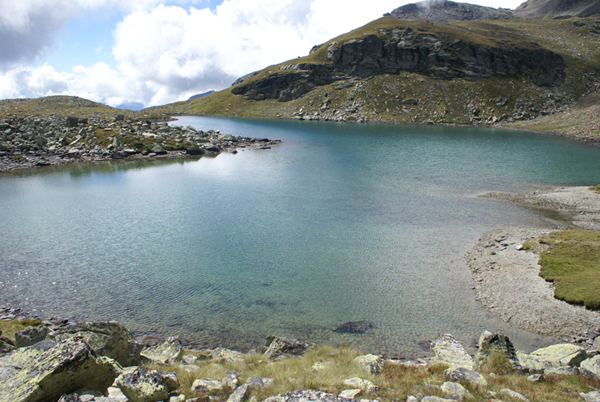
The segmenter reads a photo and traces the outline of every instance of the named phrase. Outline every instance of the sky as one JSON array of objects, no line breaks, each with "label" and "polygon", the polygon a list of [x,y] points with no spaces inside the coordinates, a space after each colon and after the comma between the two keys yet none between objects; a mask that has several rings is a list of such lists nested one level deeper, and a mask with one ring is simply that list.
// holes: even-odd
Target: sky
[{"label": "sky", "polygon": [[[308,54],[312,47],[365,24],[413,0],[118,0],[0,0],[0,99],[31,98],[54,95],[73,95],[114,106],[145,107],[160,105],[188,99],[191,95],[227,88],[239,77],[265,67]],[[473,4],[514,9],[525,0],[472,0]]]}]

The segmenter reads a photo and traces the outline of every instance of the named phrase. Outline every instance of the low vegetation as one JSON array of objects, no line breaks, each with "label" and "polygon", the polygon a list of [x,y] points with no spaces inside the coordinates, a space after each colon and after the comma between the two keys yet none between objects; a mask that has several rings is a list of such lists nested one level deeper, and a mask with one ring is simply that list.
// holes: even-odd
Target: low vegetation
[{"label": "low vegetation", "polygon": [[26,319],[22,320],[0,320],[0,333],[4,336],[14,341],[14,336],[15,332],[22,331],[28,327],[41,325],[41,321],[34,319]]},{"label": "low vegetation", "polygon": [[[555,284],[555,297],[570,303],[584,306],[594,310],[600,310],[600,256],[600,232],[575,229],[567,229],[567,230],[551,233],[538,239],[537,243],[542,249],[540,263],[542,267],[540,274],[543,278]],[[527,245],[531,248],[537,247],[530,241]]]},{"label": "low vegetation", "polygon": [[[196,370],[190,370],[178,365],[170,366],[154,366],[150,368],[176,372],[181,385],[180,391],[189,398],[200,396],[190,390],[194,380],[200,378],[220,379],[226,376],[227,370],[235,370],[243,383],[252,376],[272,378],[275,383],[266,389],[252,389],[250,396],[262,400],[268,397],[300,389],[314,389],[336,394],[350,387],[343,384],[346,379],[357,377],[371,381],[380,388],[376,396],[362,392],[356,398],[378,399],[383,402],[405,400],[410,395],[417,395],[445,397],[440,387],[446,380],[444,375],[445,365],[414,366],[386,363],[383,372],[377,375],[367,374],[352,361],[360,352],[349,348],[335,348],[320,346],[309,351],[302,357],[291,357],[273,361],[266,358],[261,353],[249,355],[247,363],[222,364],[207,360],[198,362]],[[578,375],[546,376],[542,383],[533,383],[527,379],[527,375],[516,373],[503,356],[495,359],[482,371],[489,384],[486,389],[478,388],[468,383],[462,383],[474,397],[466,400],[487,400],[505,387],[524,395],[531,401],[563,401],[580,400],[579,392],[589,392],[596,388],[600,388],[600,379]],[[313,368],[316,363],[323,363],[319,372]],[[226,398],[231,390],[225,389],[222,396]]]}]

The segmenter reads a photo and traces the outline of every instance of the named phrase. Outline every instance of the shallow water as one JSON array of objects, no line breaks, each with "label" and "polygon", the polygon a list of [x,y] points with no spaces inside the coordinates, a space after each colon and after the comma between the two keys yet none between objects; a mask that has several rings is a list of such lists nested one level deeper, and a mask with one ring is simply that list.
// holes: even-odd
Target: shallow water
[{"label": "shallow water", "polygon": [[[493,129],[446,127],[375,125],[188,117],[175,123],[244,136],[280,138],[283,143],[268,150],[247,150],[199,160],[109,163],[42,169],[0,175],[0,303],[21,304],[44,314],[91,319],[115,319],[138,331],[177,335],[198,345],[231,347],[246,350],[259,347],[267,335],[275,334],[335,345],[348,344],[365,350],[412,356],[424,353],[418,342],[448,331],[467,345],[485,329],[507,333],[520,349],[529,350],[552,341],[513,328],[493,317],[476,302],[464,255],[484,231],[505,226],[544,227],[552,225],[551,219],[512,204],[476,197],[486,191],[529,191],[555,185],[586,185],[600,182],[600,150],[582,143],[556,137]],[[338,334],[331,330],[346,321],[370,320],[375,326],[363,334]]]}]

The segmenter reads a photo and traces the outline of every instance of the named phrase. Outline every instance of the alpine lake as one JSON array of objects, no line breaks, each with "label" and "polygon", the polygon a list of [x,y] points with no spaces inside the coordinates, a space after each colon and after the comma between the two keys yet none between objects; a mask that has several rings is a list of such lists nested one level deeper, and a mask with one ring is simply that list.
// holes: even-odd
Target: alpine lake
[{"label": "alpine lake", "polygon": [[[553,136],[489,128],[390,125],[199,117],[180,117],[174,124],[242,136],[283,140],[271,149],[243,149],[213,157],[148,161],[123,161],[67,165],[0,174],[0,304],[22,307],[41,315],[79,319],[120,321],[138,334],[177,335],[186,343],[203,347],[221,346],[244,351],[259,348],[270,334],[336,346],[347,345],[369,352],[412,357],[427,354],[426,341],[448,332],[467,346],[485,329],[507,334],[519,350],[528,351],[555,341],[511,327],[485,310],[476,300],[471,275],[463,257],[485,231],[505,227],[554,227],[556,218],[506,202],[477,197],[491,191],[526,192],[558,186],[600,184],[600,149],[581,142]],[[370,321],[374,326],[360,335],[332,331],[347,321]]]}]

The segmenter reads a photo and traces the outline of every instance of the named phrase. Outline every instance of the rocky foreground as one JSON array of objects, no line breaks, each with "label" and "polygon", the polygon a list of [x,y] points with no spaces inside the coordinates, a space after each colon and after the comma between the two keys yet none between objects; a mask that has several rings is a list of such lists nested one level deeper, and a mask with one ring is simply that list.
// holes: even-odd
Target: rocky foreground
[{"label": "rocky foreground", "polygon": [[[376,384],[390,378],[394,371],[402,370],[403,375],[439,372],[443,383],[429,383],[407,390],[403,400],[428,402],[462,400],[530,400],[528,396],[510,389],[501,381],[492,387],[491,381],[497,382],[507,370],[528,379],[530,384],[546,386],[560,376],[584,376],[587,382],[600,385],[600,351],[571,344],[554,345],[528,354],[516,351],[507,336],[486,331],[480,336],[477,352],[473,358],[450,334],[444,334],[431,342],[432,358],[415,361],[403,361],[375,355],[358,355],[341,367],[331,360],[333,353],[324,354],[301,375],[327,376],[333,373],[339,383],[337,394],[320,390],[298,390],[276,395],[272,393],[283,379],[244,375],[250,367],[262,364],[266,367],[278,364],[282,369],[287,365],[300,364],[315,346],[298,340],[270,336],[261,352],[245,354],[222,348],[197,351],[184,350],[179,339],[169,338],[159,344],[147,345],[137,340],[131,332],[116,322],[74,323],[59,319],[52,319],[15,333],[13,341],[5,337],[0,337],[0,402],[35,402],[39,401],[82,402],[147,402],[160,401],[177,402],[258,401],[257,394],[266,402],[301,402],[312,401],[347,402],[357,398],[364,402],[384,398],[389,391]],[[600,392],[591,390],[571,400],[600,401]],[[0,319],[19,318],[18,311],[0,307]],[[430,396],[419,392],[426,389]],[[539,400],[533,391],[533,400]]]},{"label": "rocky foreground", "polygon": [[237,149],[250,147],[263,149],[280,142],[279,140],[259,139],[222,134],[212,130],[206,132],[190,127],[171,126],[164,122],[154,122],[149,120],[127,119],[122,114],[110,119],[99,117],[84,118],[51,116],[47,117],[29,117],[6,119],[0,119],[0,171],[20,169],[76,162],[85,162],[124,159],[149,159],[163,157],[179,157],[209,155],[217,155],[222,152],[237,152]]}]

